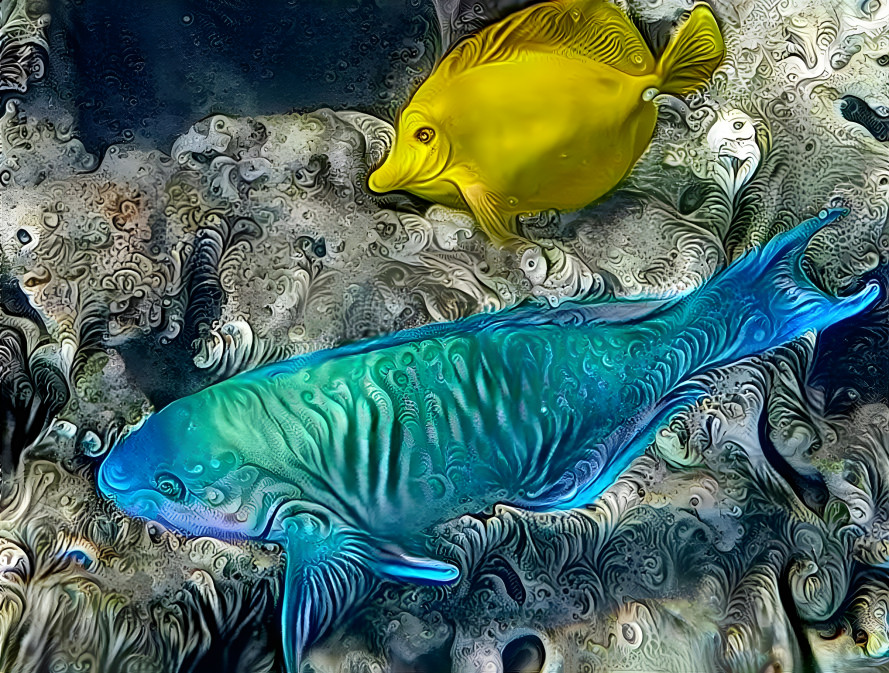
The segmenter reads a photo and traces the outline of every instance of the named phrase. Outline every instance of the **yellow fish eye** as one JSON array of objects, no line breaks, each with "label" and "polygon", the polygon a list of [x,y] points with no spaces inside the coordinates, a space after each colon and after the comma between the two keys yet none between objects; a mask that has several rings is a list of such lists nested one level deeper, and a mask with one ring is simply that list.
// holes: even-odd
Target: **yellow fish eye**
[{"label": "yellow fish eye", "polygon": [[435,133],[433,129],[425,127],[418,130],[415,134],[416,139],[423,144],[427,144],[433,140]]}]

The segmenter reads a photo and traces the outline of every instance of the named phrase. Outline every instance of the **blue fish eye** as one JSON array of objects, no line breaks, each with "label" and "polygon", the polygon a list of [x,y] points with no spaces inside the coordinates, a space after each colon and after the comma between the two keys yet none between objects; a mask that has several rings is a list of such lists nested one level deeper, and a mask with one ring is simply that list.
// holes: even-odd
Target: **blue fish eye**
[{"label": "blue fish eye", "polygon": [[187,489],[181,480],[173,474],[166,472],[161,472],[156,477],[156,485],[158,491],[170,499],[179,500],[183,499],[187,493]]}]

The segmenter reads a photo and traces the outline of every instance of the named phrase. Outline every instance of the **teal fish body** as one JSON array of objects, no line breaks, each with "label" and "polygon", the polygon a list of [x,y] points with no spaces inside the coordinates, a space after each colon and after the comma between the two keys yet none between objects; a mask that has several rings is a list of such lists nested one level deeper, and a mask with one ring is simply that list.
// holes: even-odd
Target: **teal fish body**
[{"label": "teal fish body", "polygon": [[567,304],[554,308],[528,306],[408,331],[262,367],[207,388],[156,413],[109,452],[99,472],[99,489],[129,514],[157,520],[187,534],[277,541],[288,555],[283,616],[286,663],[295,672],[301,652],[359,592],[359,585],[373,575],[438,584],[456,580],[458,572],[444,560],[427,558],[427,539],[434,526],[460,515],[488,511],[498,502],[540,511],[581,506],[598,496],[644,449],[658,425],[704,393],[693,378],[704,371],[758,353],[834,323],[869,307],[880,290],[872,285],[852,297],[836,298],[817,290],[800,267],[810,235],[839,217],[842,211],[826,211],[749,254],[687,296],[668,301]]}]

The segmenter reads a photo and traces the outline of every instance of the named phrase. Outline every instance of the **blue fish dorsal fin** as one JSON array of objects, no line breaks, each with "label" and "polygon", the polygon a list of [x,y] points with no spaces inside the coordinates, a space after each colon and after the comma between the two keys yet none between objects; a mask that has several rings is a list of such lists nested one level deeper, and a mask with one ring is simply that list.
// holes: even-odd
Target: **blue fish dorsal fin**
[{"label": "blue fish dorsal fin", "polygon": [[681,299],[683,295],[665,297],[617,298],[590,300],[566,301],[555,308],[540,301],[520,304],[494,312],[475,314],[449,322],[430,323],[422,326],[362,340],[264,365],[239,374],[229,381],[265,380],[292,374],[307,367],[319,365],[330,359],[351,355],[358,355],[381,349],[429,339],[450,337],[462,334],[475,334],[486,330],[516,328],[534,325],[555,324],[583,324],[626,322],[641,320]]},{"label": "blue fish dorsal fin", "polygon": [[618,6],[607,0],[551,0],[521,10],[457,43],[442,62],[452,76],[482,64],[516,60],[523,52],[561,54],[603,63],[631,75],[641,75],[653,72],[655,65],[654,57],[638,30]]},{"label": "blue fish dorsal fin", "polygon": [[280,523],[280,532],[275,539],[284,545],[285,562],[282,621],[282,638],[286,670],[290,673],[297,673],[306,648],[325,632],[354,605],[366,597],[375,583],[374,575],[417,584],[449,584],[459,579],[459,571],[453,565],[432,559],[407,556],[377,549],[365,534],[336,522],[332,522],[322,515],[301,512],[286,516]]}]

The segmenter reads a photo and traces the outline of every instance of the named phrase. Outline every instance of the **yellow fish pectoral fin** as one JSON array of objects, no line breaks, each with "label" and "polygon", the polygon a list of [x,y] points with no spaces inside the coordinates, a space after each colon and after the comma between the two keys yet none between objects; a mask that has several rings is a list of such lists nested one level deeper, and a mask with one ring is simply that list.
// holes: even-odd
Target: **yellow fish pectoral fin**
[{"label": "yellow fish pectoral fin", "polygon": [[583,58],[605,64],[632,75],[650,74],[655,68],[654,58],[640,33],[622,10],[607,0],[550,0],[519,11],[465,39],[456,46],[444,63],[452,76],[470,68],[487,63],[515,60],[522,52],[540,52],[561,54]]},{"label": "yellow fish pectoral fin", "polygon": [[506,203],[503,199],[487,189],[482,184],[473,184],[461,189],[462,194],[473,213],[482,231],[496,244],[502,247],[506,247],[522,243],[528,243],[525,239],[515,233],[512,220],[512,214],[505,210]]}]

